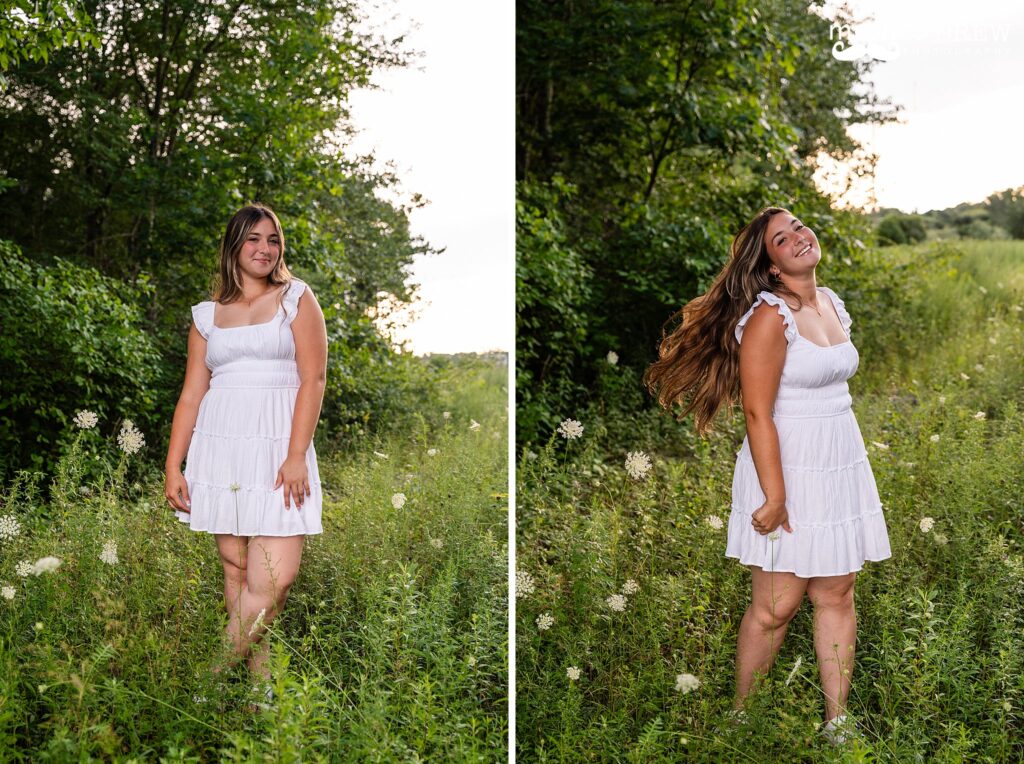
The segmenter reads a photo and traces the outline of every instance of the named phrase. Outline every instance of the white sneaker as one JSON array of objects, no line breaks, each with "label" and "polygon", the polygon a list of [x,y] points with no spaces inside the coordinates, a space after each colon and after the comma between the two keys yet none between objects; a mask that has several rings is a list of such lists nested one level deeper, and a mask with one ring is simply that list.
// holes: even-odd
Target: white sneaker
[{"label": "white sneaker", "polygon": [[825,723],[821,726],[819,731],[826,739],[830,743],[835,746],[843,745],[855,737],[856,733],[856,728],[854,722],[845,715],[839,715]]}]

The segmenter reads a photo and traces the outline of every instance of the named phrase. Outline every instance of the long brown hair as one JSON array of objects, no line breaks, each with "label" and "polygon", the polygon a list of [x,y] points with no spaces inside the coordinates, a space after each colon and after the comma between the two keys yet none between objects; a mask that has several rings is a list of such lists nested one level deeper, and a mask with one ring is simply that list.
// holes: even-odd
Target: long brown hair
[{"label": "long brown hair", "polygon": [[723,406],[731,408],[739,397],[739,346],[734,336],[735,326],[762,290],[791,297],[800,309],[801,298],[785,286],[781,279],[771,274],[765,236],[769,221],[776,214],[790,212],[782,207],[765,207],[735,235],[731,245],[729,259],[706,293],[695,298],[670,317],[663,328],[658,360],[645,371],[644,384],[666,410],[678,403],[684,406],[681,417],[693,412],[697,431],[703,435],[712,429],[713,421]]},{"label": "long brown hair", "polygon": [[212,299],[223,304],[229,304],[243,297],[242,281],[238,263],[240,251],[244,242],[252,229],[260,220],[267,219],[273,223],[280,242],[280,255],[275,267],[268,277],[268,285],[287,285],[293,278],[284,261],[285,247],[285,239],[280,221],[272,209],[262,203],[250,203],[237,211],[230,219],[220,242],[219,253],[219,274],[212,293]]}]

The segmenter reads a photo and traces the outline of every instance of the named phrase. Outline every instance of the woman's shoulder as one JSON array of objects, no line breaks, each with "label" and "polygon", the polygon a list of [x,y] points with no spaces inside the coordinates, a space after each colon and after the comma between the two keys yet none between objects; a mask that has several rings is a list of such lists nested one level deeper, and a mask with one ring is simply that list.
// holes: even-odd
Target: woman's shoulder
[{"label": "woman's shoulder", "polygon": [[756,332],[761,331],[761,327],[770,328],[777,325],[778,317],[782,317],[782,326],[788,343],[793,341],[796,335],[795,322],[790,308],[783,298],[767,290],[763,290],[756,295],[753,303],[740,319],[735,329],[735,336],[738,342],[742,342],[742,336],[749,327],[755,327]]}]

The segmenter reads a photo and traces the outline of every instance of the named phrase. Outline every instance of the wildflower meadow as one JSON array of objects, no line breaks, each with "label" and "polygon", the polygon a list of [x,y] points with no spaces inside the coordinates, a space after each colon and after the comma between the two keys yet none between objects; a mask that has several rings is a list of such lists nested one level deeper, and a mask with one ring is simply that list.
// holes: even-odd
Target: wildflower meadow
[{"label": "wildflower meadow", "polygon": [[332,450],[318,445],[324,493],[324,534],[307,538],[300,571],[282,615],[268,628],[274,700],[263,708],[254,703],[253,681],[244,665],[217,674],[211,670],[228,655],[221,643],[225,622],[222,569],[213,536],[191,531],[177,520],[163,498],[163,478],[143,461],[150,435],[129,421],[107,422],[93,411],[68,412],[75,425],[51,483],[23,470],[4,486],[0,500],[0,761],[303,761],[504,761],[507,757],[507,367],[490,361],[464,359],[439,370],[437,409],[410,411],[392,434],[360,437]]},{"label": "wildflower meadow", "polygon": [[853,338],[862,360],[849,385],[885,510],[893,558],[866,566],[857,579],[858,644],[849,707],[857,732],[844,745],[830,745],[820,731],[824,708],[812,640],[812,609],[806,601],[787,632],[778,660],[752,697],[745,716],[732,713],[737,628],[750,597],[750,572],[724,555],[732,473],[744,426],[740,411],[724,417],[707,440],[696,436],[690,419],[680,422],[645,403],[637,370],[617,362],[627,349],[609,348],[589,403],[547,424],[550,439],[521,443],[517,474],[517,748],[520,761],[722,762],[857,761],[908,762],[1012,762],[1024,760],[1024,458],[1024,246],[1020,242],[964,241],[864,251],[858,261],[823,263],[818,281],[837,290],[853,316]]}]

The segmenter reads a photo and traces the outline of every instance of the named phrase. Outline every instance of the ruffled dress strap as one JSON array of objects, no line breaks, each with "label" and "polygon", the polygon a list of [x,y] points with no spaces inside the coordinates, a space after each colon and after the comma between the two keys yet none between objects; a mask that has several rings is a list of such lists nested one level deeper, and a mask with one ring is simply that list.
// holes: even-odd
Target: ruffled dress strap
[{"label": "ruffled dress strap", "polygon": [[213,327],[213,319],[215,303],[212,301],[204,301],[192,306],[191,309],[196,328],[204,339],[208,339]]},{"label": "ruffled dress strap", "polygon": [[738,343],[742,343],[742,335],[746,325],[756,308],[763,302],[776,306],[784,321],[785,336],[788,345],[795,341],[797,336],[796,323],[789,307],[782,298],[768,291],[761,291],[750,308],[740,319],[735,328],[735,336]]},{"label": "ruffled dress strap", "polygon": [[833,303],[842,325],[848,337],[850,336],[850,330],[852,323],[852,319],[845,307],[843,300],[830,288],[822,286],[818,288],[827,293],[831,299]]},{"label": "ruffled dress strap", "polygon": [[290,325],[294,320],[297,315],[299,305],[299,301],[308,286],[301,280],[293,278],[283,297],[282,303],[285,313],[285,323]]}]

